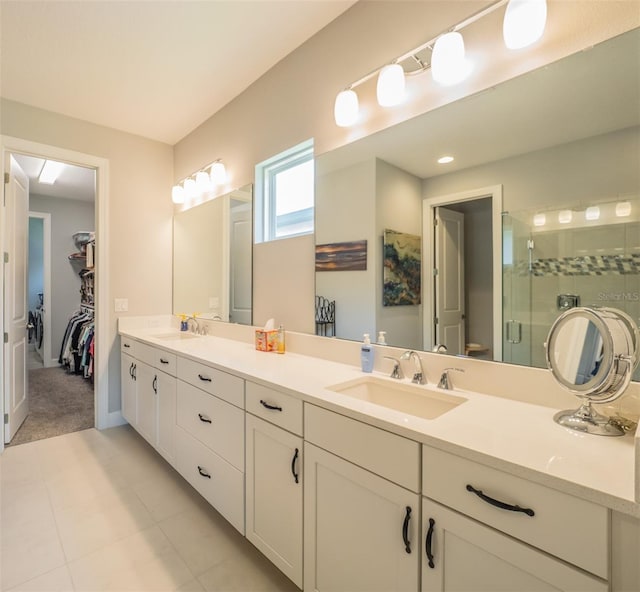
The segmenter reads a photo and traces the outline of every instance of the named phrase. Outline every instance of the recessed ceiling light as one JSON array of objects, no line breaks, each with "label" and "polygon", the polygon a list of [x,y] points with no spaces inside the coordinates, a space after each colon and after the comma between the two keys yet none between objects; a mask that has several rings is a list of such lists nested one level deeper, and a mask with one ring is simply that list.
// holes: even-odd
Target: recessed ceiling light
[{"label": "recessed ceiling light", "polygon": [[572,214],[571,210],[563,210],[559,212],[558,217],[558,222],[562,224],[567,224],[571,222],[572,220]]},{"label": "recessed ceiling light", "polygon": [[620,202],[616,204],[615,208],[615,212],[617,217],[628,217],[631,213],[631,203],[627,201],[625,202]]},{"label": "recessed ceiling light", "polygon": [[533,219],[533,224],[536,226],[544,226],[546,222],[546,218],[545,214],[536,214]]},{"label": "recessed ceiling light", "polygon": [[454,161],[454,157],[450,156],[445,156],[441,157],[436,161],[440,164],[446,164],[451,162]]},{"label": "recessed ceiling light", "polygon": [[40,183],[45,184],[54,184],[56,180],[64,168],[65,164],[61,162],[46,160],[44,164],[38,179]]},{"label": "recessed ceiling light", "polygon": [[592,221],[594,220],[598,220],[600,216],[600,208],[597,206],[592,206],[587,208],[586,207],[585,215],[585,219],[588,220]]}]

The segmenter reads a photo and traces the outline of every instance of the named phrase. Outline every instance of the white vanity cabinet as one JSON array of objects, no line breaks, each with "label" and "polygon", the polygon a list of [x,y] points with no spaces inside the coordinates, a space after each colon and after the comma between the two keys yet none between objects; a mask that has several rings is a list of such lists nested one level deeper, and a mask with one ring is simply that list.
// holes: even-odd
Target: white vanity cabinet
[{"label": "white vanity cabinet", "polygon": [[176,442],[176,468],[185,479],[241,533],[245,533],[244,505],[244,379],[185,358],[179,357],[177,361],[178,384],[177,389]]},{"label": "white vanity cabinet", "polygon": [[422,592],[466,589],[470,586],[475,590],[553,590],[604,591],[609,589],[609,513],[606,508],[455,455],[425,446],[423,452],[423,523]]},{"label": "white vanity cabinet", "polygon": [[176,358],[175,354],[141,343],[124,338],[121,344],[122,412],[125,419],[173,466],[175,460],[176,387]]},{"label": "white vanity cabinet", "polygon": [[252,382],[246,382],[246,536],[263,554],[301,589],[303,584],[303,477],[302,402],[294,397]]},{"label": "white vanity cabinet", "polygon": [[334,590],[367,591],[419,591],[420,547],[419,530],[420,520],[419,472],[419,445],[415,442],[309,404],[305,404],[305,485],[304,588],[305,592]]}]

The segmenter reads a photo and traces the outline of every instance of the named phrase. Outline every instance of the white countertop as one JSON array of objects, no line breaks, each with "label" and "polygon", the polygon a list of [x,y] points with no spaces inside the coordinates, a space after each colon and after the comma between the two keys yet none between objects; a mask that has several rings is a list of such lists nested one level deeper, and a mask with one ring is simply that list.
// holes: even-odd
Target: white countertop
[{"label": "white countertop", "polygon": [[[288,351],[284,355],[255,351],[253,344],[218,337],[204,336],[191,339],[171,339],[154,337],[178,331],[165,328],[120,328],[121,334],[173,352],[177,354],[235,374],[249,380],[271,386],[297,396],[307,402],[321,406],[442,450],[460,455],[487,465],[640,518],[640,504],[636,497],[635,475],[637,470],[634,438],[631,434],[621,437],[600,437],[572,431],[557,425],[553,420],[555,409],[467,391],[439,391],[465,397],[467,401],[437,418],[429,420],[409,415],[329,390],[328,386],[365,376],[358,368]],[[435,390],[435,385],[425,385],[424,389]],[[513,388],[522,389],[527,385],[517,384]],[[378,377],[387,377],[375,372]]]}]

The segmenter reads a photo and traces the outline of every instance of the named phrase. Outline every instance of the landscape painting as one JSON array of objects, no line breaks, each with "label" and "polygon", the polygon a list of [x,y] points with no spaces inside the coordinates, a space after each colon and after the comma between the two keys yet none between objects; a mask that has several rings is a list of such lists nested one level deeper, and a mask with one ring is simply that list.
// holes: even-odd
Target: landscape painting
[{"label": "landscape painting", "polygon": [[421,303],[421,236],[385,229],[383,237],[384,266],[383,271],[383,306],[417,305]]},{"label": "landscape painting", "polygon": [[367,240],[356,241],[316,245],[316,260],[315,271],[355,271],[367,269]]}]

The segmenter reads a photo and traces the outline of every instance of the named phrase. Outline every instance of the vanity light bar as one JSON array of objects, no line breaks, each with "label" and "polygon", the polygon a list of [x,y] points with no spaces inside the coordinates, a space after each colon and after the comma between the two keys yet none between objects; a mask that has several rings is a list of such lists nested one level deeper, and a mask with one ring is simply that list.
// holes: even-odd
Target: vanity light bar
[{"label": "vanity light bar", "polygon": [[183,204],[187,200],[192,200],[212,190],[215,186],[224,185],[228,179],[226,168],[222,161],[218,159],[199,170],[181,181],[172,187],[172,202],[175,204]]},{"label": "vanity light bar", "polygon": [[[475,13],[417,47],[401,55],[384,65],[373,70],[354,82],[338,93],[334,105],[334,120],[339,127],[349,127],[358,120],[358,98],[354,89],[378,75],[377,94],[379,106],[394,106],[402,102],[404,95],[404,78],[407,74],[402,71],[401,63],[410,59],[418,63],[420,68],[411,74],[422,73],[431,67],[433,77],[436,82],[446,85],[459,83],[470,74],[471,65],[465,57],[463,40],[460,31],[508,3],[503,23],[503,35],[506,47],[513,49],[525,47],[537,41],[544,33],[547,13],[546,0],[498,0],[487,7]],[[432,53],[431,64],[424,64],[417,54],[429,48]]]}]

